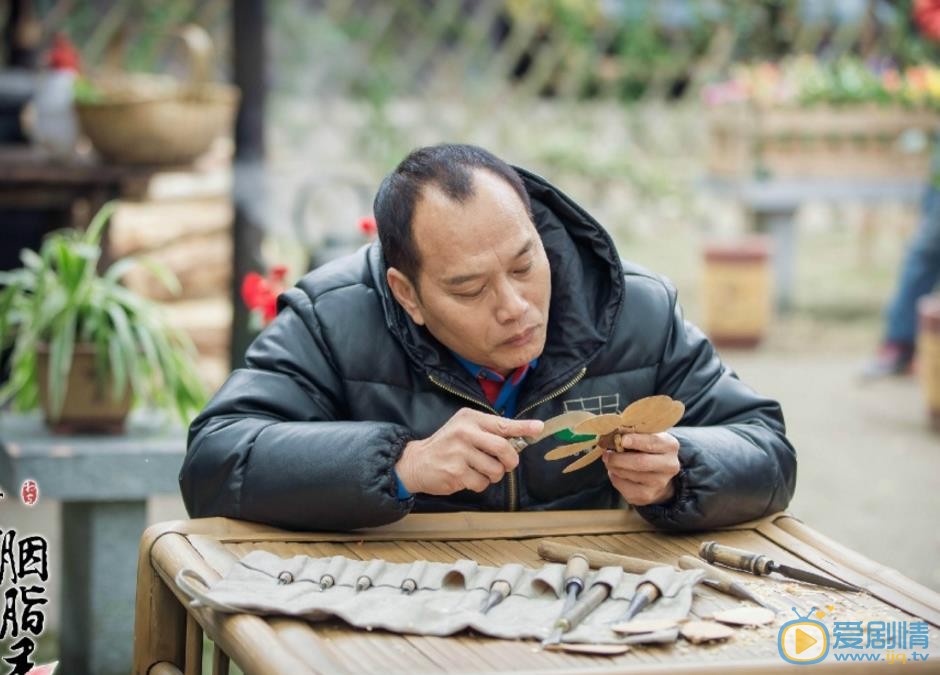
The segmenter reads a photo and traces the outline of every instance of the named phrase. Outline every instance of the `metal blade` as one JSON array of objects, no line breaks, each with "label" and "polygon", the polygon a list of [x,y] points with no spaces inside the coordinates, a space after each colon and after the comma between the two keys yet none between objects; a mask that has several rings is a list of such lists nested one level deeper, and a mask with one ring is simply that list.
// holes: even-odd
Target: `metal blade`
[{"label": "metal blade", "polygon": [[560,446],[546,453],[545,459],[551,461],[565,458],[591,448],[597,444],[596,436],[589,441],[584,441]]},{"label": "metal blade", "polygon": [[577,424],[595,416],[587,411],[579,410],[577,411],[570,411],[546,420],[542,432],[536,436],[516,437],[508,439],[515,449],[520,452],[527,447],[547,438],[554,434],[565,430],[569,430]]},{"label": "metal blade", "polygon": [[596,448],[596,449],[588,453],[579,459],[565,467],[562,472],[565,473],[569,473],[584,468],[600,458],[604,452],[603,448]]},{"label": "metal blade", "polygon": [[560,643],[564,631],[563,627],[558,626],[554,629],[550,635],[541,642],[540,648],[543,649],[552,645],[556,645]]},{"label": "metal blade", "polygon": [[808,571],[790,567],[786,565],[772,563],[772,570],[792,579],[844,591],[859,592],[863,591],[862,588],[813,573]]},{"label": "metal blade", "polygon": [[[577,600],[578,588],[575,584],[569,584],[569,590],[567,591],[560,616],[563,617],[567,616]],[[541,642],[541,649],[551,645],[559,644],[564,633],[564,625],[559,625],[556,621],[556,626],[550,635]]]}]

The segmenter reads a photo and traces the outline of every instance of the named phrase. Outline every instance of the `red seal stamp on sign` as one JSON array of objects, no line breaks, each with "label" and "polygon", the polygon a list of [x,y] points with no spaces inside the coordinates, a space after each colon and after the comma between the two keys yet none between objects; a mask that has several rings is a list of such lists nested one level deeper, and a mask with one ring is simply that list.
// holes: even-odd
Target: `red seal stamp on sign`
[{"label": "red seal stamp on sign", "polygon": [[39,490],[36,481],[32,479],[27,479],[22,483],[21,490],[21,501],[27,506],[33,506],[38,502],[39,496]]}]

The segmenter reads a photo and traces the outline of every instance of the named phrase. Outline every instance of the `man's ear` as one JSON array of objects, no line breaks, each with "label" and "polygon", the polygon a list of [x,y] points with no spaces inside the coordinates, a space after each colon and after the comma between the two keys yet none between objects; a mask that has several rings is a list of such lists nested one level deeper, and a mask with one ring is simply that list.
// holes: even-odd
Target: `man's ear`
[{"label": "man's ear", "polygon": [[396,300],[405,310],[417,325],[424,325],[425,322],[418,298],[417,292],[411,281],[401,272],[397,269],[392,267],[387,270],[387,282]]}]

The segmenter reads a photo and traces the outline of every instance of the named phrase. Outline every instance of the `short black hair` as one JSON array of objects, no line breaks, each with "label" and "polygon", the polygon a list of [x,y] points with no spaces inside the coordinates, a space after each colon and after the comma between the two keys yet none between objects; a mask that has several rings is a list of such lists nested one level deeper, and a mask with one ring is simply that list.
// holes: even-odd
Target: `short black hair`
[{"label": "short black hair", "polygon": [[462,203],[474,195],[472,173],[473,169],[485,169],[502,178],[511,186],[523,202],[527,212],[531,214],[531,201],[519,175],[511,166],[488,151],[477,146],[462,144],[442,144],[413,150],[382,182],[375,196],[373,208],[379,237],[387,265],[399,269],[416,287],[421,263],[420,257],[412,232],[412,221],[415,207],[425,185],[433,183],[455,202]]}]

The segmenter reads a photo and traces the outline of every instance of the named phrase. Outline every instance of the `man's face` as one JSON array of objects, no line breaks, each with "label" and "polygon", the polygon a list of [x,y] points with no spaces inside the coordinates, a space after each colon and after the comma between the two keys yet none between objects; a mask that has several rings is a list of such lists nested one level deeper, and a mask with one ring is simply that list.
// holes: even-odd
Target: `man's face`
[{"label": "man's face", "polygon": [[508,183],[489,171],[477,170],[473,172],[474,194],[463,205],[453,201],[432,184],[424,188],[415,208],[412,224],[413,235],[421,260],[419,291],[395,268],[389,270],[388,279],[394,295],[417,324],[426,326],[429,332],[444,345],[465,358],[505,374],[539,356],[545,345],[551,287],[549,263],[540,238],[519,197]]}]

